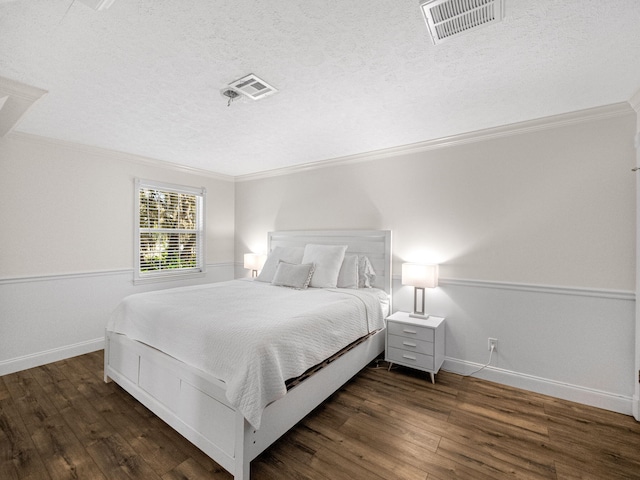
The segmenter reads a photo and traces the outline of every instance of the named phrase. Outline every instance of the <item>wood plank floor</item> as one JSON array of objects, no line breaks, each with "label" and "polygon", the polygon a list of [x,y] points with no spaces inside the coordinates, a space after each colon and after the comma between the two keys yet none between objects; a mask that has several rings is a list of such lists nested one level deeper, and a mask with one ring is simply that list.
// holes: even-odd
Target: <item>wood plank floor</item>
[{"label": "wood plank floor", "polygon": [[[368,367],[253,462],[252,480],[298,479],[343,480],[418,479],[424,480],[469,479],[640,479],[640,424],[630,417],[442,371],[433,386],[422,374],[408,370]],[[0,479],[47,479],[232,479],[230,475],[116,385],[102,382],[103,352],[94,353],[0,377]]]}]

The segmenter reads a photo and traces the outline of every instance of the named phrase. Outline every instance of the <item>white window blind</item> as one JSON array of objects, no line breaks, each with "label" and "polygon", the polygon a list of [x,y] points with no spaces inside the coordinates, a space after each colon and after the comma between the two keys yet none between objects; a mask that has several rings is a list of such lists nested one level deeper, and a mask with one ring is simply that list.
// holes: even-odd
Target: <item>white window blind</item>
[{"label": "white window blind", "polygon": [[188,275],[201,274],[205,272],[204,251],[204,207],[205,189],[181,186],[136,179],[136,273],[135,280],[139,282],[147,280],[161,280],[173,278],[178,275]]}]

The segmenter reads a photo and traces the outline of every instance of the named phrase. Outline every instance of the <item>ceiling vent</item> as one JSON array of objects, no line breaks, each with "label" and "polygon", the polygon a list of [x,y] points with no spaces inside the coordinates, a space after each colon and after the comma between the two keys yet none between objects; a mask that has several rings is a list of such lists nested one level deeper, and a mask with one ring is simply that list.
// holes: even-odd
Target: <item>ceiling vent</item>
[{"label": "ceiling vent", "polygon": [[433,43],[436,45],[452,37],[465,33],[482,26],[500,22],[504,17],[504,0],[427,0],[420,3]]},{"label": "ceiling vent", "polygon": [[229,84],[228,87],[254,100],[258,100],[272,94],[277,92],[278,90],[252,73]]}]

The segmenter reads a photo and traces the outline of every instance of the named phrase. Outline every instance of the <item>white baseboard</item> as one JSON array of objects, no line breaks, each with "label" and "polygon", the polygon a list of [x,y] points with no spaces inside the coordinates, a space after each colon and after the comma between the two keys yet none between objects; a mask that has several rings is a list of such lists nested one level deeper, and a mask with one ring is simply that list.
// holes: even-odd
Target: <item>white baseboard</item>
[{"label": "white baseboard", "polygon": [[0,362],[0,376],[32,368],[65,359],[84,354],[99,350],[104,348],[104,337],[95,339],[70,345],[49,350],[15,358]]},{"label": "white baseboard", "polygon": [[[638,399],[574,385],[489,366],[471,376],[478,378],[562,399],[596,407],[628,415],[634,415],[634,401],[636,410]],[[454,373],[462,375],[468,375],[483,366],[475,363],[447,357],[444,362],[442,369]]]},{"label": "white baseboard", "polygon": [[640,422],[640,397],[635,396],[633,397],[632,406],[632,414],[636,420]]}]

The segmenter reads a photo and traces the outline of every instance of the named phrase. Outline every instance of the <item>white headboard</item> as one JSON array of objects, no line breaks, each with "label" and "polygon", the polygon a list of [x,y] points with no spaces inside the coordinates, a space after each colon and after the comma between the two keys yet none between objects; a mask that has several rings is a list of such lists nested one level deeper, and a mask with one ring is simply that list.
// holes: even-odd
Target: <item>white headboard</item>
[{"label": "white headboard", "polygon": [[391,239],[391,230],[342,230],[320,231],[309,230],[311,231],[284,231],[268,232],[268,247],[270,251],[277,246],[303,247],[307,244],[347,245],[347,252],[360,255],[365,255],[369,258],[376,273],[374,286],[383,290],[391,297],[392,291],[392,275],[391,264],[392,260]]}]

